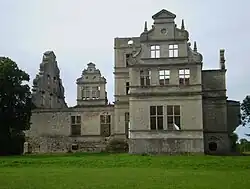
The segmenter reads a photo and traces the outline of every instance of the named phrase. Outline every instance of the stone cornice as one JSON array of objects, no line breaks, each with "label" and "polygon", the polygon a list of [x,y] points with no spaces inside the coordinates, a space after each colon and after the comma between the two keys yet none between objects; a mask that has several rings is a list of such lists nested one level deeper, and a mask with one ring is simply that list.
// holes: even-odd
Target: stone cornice
[{"label": "stone cornice", "polygon": [[168,66],[180,66],[178,67],[182,66],[186,67],[192,65],[201,65],[201,63],[195,62],[184,62],[186,63],[180,62],[177,62],[173,63],[149,63],[151,64],[147,63],[139,64],[129,65],[126,67],[130,68],[137,67],[141,68],[139,67],[149,67],[149,68],[153,67]]},{"label": "stone cornice", "polygon": [[142,86],[138,85],[140,86],[134,86],[132,85],[128,87],[133,88],[145,88],[143,89],[150,88],[167,88],[165,89],[173,87],[179,87],[181,89],[187,89],[194,86],[202,86],[202,84],[195,84],[183,85],[173,84],[170,84],[166,85],[158,85]]},{"label": "stone cornice", "polygon": [[106,80],[105,82],[103,81],[89,81],[91,82],[83,81],[78,81],[76,82],[77,86],[79,84],[107,84]]},{"label": "stone cornice", "polygon": [[138,132],[153,133],[170,133],[168,132],[174,133],[178,133],[176,134],[187,131],[190,132],[203,132],[203,129],[188,129],[174,130],[170,130],[166,129],[162,130],[133,130],[131,129],[128,131],[133,132]]},{"label": "stone cornice", "polygon": [[165,96],[163,97],[170,96],[191,96],[202,95],[202,92],[150,92],[150,93],[145,92],[141,93],[143,92],[140,92],[136,93],[130,93],[130,96],[133,97],[147,96],[151,97],[149,96]]}]

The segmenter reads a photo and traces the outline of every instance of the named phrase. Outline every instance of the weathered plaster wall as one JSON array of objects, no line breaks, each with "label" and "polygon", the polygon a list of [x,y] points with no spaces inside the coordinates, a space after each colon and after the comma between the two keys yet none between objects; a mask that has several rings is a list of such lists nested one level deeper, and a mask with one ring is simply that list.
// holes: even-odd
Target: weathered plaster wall
[{"label": "weathered plaster wall", "polygon": [[130,97],[130,113],[131,123],[130,121],[131,126],[131,130],[150,130],[150,106],[163,106],[163,112],[164,116],[163,120],[164,124],[164,129],[167,129],[167,105],[180,105],[181,111],[181,129],[186,130],[203,130],[202,115],[202,99],[200,95],[195,96],[181,97],[173,97],[169,96],[165,97],[156,97],[134,98]]}]

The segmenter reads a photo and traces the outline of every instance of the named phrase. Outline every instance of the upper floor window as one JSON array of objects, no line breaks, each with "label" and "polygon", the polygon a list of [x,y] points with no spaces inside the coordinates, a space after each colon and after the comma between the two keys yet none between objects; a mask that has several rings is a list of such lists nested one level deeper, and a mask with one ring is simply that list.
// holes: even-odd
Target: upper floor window
[{"label": "upper floor window", "polygon": [[169,45],[169,57],[178,57],[178,45],[176,44],[173,44]]},{"label": "upper floor window", "polygon": [[96,86],[94,87],[92,87],[92,99],[98,99],[100,96],[100,87]]},{"label": "upper floor window", "polygon": [[150,126],[151,130],[163,130],[163,106],[150,106]]},{"label": "upper floor window", "polygon": [[140,73],[140,82],[141,86],[149,86],[150,85],[151,75],[151,71],[149,70],[141,70]]},{"label": "upper floor window", "polygon": [[168,105],[167,108],[167,126],[168,130],[179,130],[181,129],[180,122],[180,106],[178,105]]},{"label": "upper floor window", "polygon": [[188,85],[189,84],[190,76],[190,70],[188,69],[180,69],[179,72],[179,84],[184,85]]},{"label": "upper floor window", "polygon": [[82,88],[82,97],[83,99],[87,99],[87,101],[90,97],[91,92],[91,88],[88,86],[86,86]]},{"label": "upper floor window", "polygon": [[159,84],[161,85],[165,85],[169,84],[170,76],[170,70],[160,70],[159,73]]},{"label": "upper floor window", "polygon": [[151,48],[151,58],[160,58],[160,46],[158,45],[152,45]]}]

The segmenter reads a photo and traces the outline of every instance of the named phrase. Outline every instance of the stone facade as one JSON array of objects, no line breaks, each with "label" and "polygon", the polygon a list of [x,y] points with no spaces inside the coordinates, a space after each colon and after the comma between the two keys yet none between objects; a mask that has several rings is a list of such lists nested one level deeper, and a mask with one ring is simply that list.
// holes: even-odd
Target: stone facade
[{"label": "stone facade", "polygon": [[[114,97],[115,101],[113,105],[107,104],[106,80],[93,63],[89,63],[82,73],[81,77],[77,79],[77,105],[71,108],[67,107],[64,101],[64,93],[57,66],[53,52],[46,52],[40,71],[39,77],[34,80],[34,103],[38,107],[33,111],[31,129],[25,133],[33,152],[64,152],[73,150],[78,151],[103,151],[110,138],[117,137],[126,139],[129,144],[129,153],[229,153],[231,149],[229,136],[239,123],[239,102],[227,100],[225,75],[226,71],[224,50],[220,50],[219,69],[203,70],[203,57],[198,51],[196,41],[192,49],[189,40],[189,34],[186,29],[183,20],[180,29],[176,26],[175,21],[176,15],[166,10],[162,10],[151,17],[155,20],[152,28],[148,29],[146,21],[144,30],[139,37],[115,38],[114,42],[115,56],[114,74],[115,82],[115,92]],[[57,104],[40,106],[41,91],[48,88],[46,79],[38,79],[48,74],[59,79],[55,86],[60,91],[56,95],[59,100]],[[51,97],[47,95],[46,100]]]}]

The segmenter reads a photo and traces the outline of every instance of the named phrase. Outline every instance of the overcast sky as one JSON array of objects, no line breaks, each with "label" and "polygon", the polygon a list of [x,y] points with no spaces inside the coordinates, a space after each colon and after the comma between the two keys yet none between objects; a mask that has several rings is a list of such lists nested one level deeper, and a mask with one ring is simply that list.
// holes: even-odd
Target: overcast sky
[{"label": "overcast sky", "polygon": [[[211,0],[207,1],[203,0],[107,0],[6,0],[0,0],[0,56],[7,56],[17,62],[20,67],[30,74],[32,81],[37,72],[44,52],[51,49],[55,52],[61,73],[61,77],[66,91],[66,100],[68,105],[72,106],[76,104],[76,86],[75,82],[76,78],[80,77],[82,71],[90,61],[94,62],[108,81],[107,85],[109,101],[113,102],[113,95],[114,87],[113,74],[114,58],[113,51],[114,37],[139,36],[143,29],[144,21],[148,21],[150,27],[152,24],[152,15],[164,8],[177,15],[176,24],[180,27],[181,19],[185,19],[185,25],[190,35],[190,42],[197,41],[198,51],[203,54],[204,60],[204,68],[218,68],[219,64],[219,49],[224,47],[226,59],[228,95],[230,99],[242,100],[246,95],[250,93],[250,78],[247,76],[250,69],[249,55],[250,51],[250,11],[250,0]],[[241,134],[247,130],[239,129]]]}]

